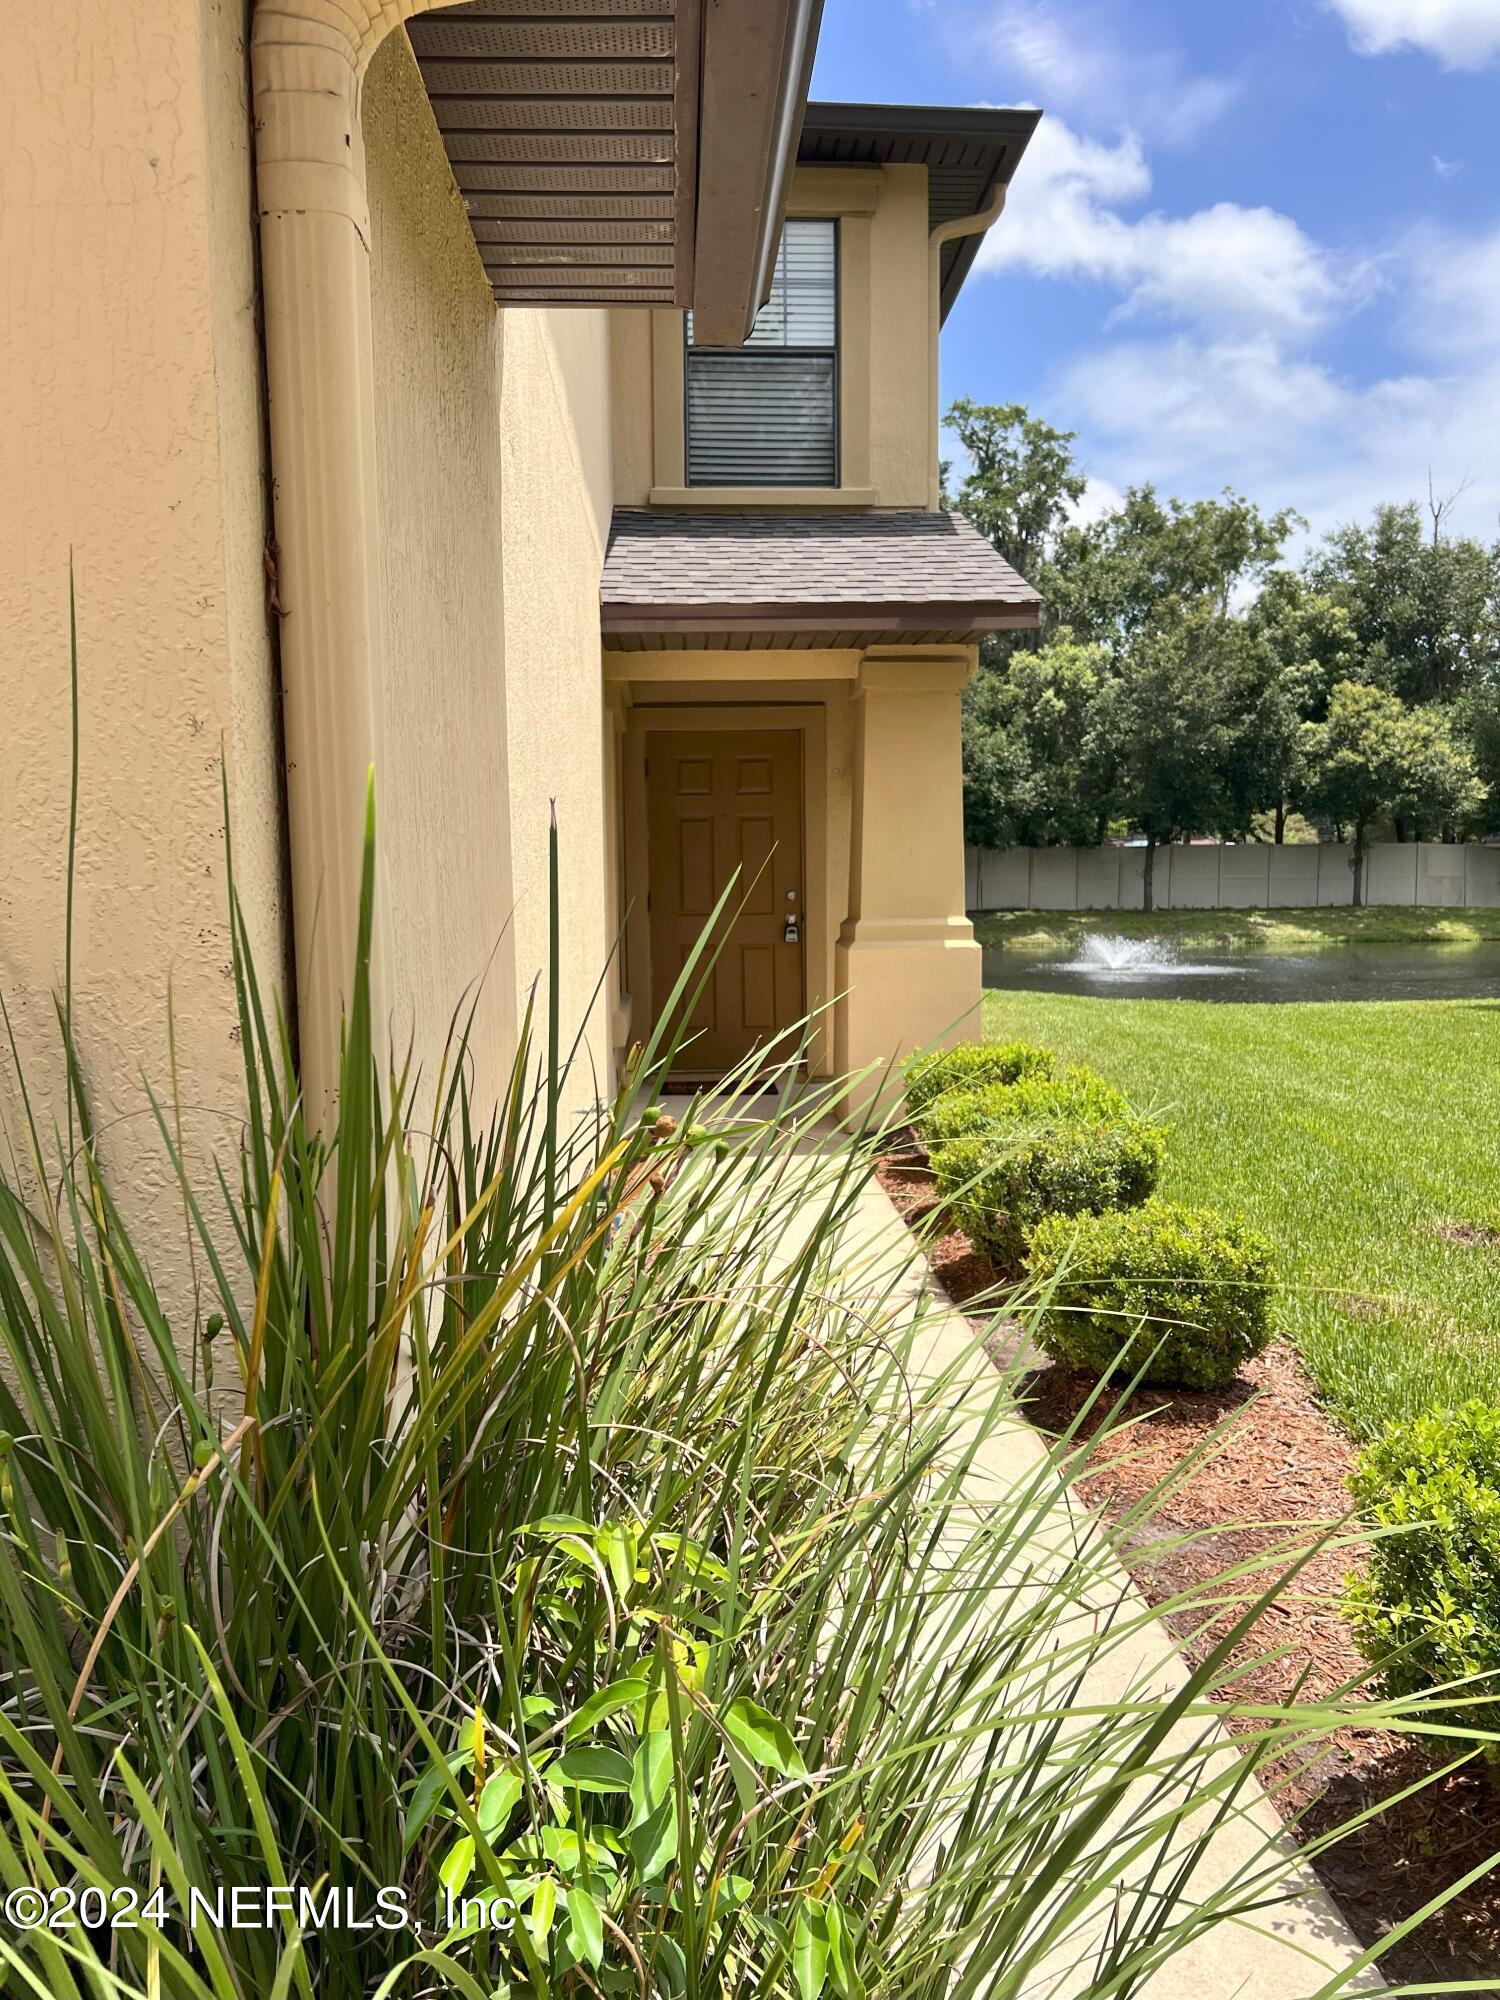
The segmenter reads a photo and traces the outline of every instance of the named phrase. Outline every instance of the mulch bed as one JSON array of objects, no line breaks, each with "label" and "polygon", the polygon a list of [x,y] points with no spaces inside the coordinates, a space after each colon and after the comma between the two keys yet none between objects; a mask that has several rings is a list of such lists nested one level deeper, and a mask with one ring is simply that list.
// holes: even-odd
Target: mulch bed
[{"label": "mulch bed", "polygon": [[[1097,1467],[1079,1484],[1082,1498],[1114,1515],[1138,1499],[1227,1420],[1234,1438],[1179,1486],[1153,1524],[1153,1540],[1256,1521],[1281,1524],[1217,1535],[1166,1555],[1140,1556],[1129,1564],[1137,1585],[1153,1605],[1253,1555],[1285,1546],[1301,1527],[1342,1519],[1348,1509],[1347,1477],[1356,1455],[1347,1437],[1324,1410],[1293,1349],[1279,1343],[1257,1359],[1225,1393],[1144,1390],[1119,1413],[1142,1419],[1124,1436],[1099,1445]],[[1362,1943],[1371,1943],[1500,1848],[1500,1798],[1471,1766],[1382,1813],[1319,1860],[1318,1872]],[[1262,1617],[1240,1653],[1246,1663],[1265,1650],[1288,1649],[1281,1657],[1248,1667],[1237,1688],[1247,1702],[1318,1699],[1365,1670],[1337,1601],[1354,1559],[1348,1550],[1317,1557],[1302,1573],[1298,1590]],[[1327,1759],[1288,1787],[1277,1802],[1315,1833],[1337,1825],[1418,1780],[1425,1766],[1419,1750],[1386,1733],[1349,1731],[1336,1738]],[[1500,1973],[1500,1873],[1469,1889],[1381,1962],[1381,1976],[1393,1984],[1482,1978]],[[931,1177],[915,1147],[882,1162],[879,1181],[910,1225],[925,1224],[929,1262],[945,1293],[979,1325],[987,1324],[991,1295],[1006,1283],[960,1231],[944,1228]],[[1092,1378],[1053,1367],[1035,1355],[1026,1386],[1028,1415],[1043,1432],[1062,1432],[1077,1415],[1094,1386]],[[998,1362],[1014,1355],[1020,1329],[1002,1330],[989,1343]],[[1095,1412],[1083,1428],[1097,1430],[1104,1412]]]}]

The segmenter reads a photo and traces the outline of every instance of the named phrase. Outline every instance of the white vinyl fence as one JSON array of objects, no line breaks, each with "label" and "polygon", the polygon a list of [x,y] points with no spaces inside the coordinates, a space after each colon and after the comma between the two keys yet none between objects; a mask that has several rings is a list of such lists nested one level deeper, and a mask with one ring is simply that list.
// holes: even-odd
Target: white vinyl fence
[{"label": "white vinyl fence", "polygon": [[[1207,843],[1158,847],[1154,867],[1154,901],[1156,908],[1286,908],[1349,905],[1353,898],[1353,848],[1349,844],[1227,845]],[[1107,846],[1093,849],[1061,848],[966,849],[966,895],[971,911],[1143,909],[1144,851],[1141,847]],[[1365,902],[1384,906],[1500,907],[1500,846],[1374,843],[1365,854]]]}]

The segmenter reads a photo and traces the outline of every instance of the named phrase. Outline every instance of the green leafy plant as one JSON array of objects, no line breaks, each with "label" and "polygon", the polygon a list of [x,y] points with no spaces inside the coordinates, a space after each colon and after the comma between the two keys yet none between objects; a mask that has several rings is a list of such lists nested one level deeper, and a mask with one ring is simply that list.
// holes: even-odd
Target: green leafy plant
[{"label": "green leafy plant", "polygon": [[1151,1203],[1130,1212],[1103,1213],[1076,1218],[1057,1213],[1036,1224],[1029,1237],[1027,1267],[1032,1280],[1046,1289],[1047,1304],[1037,1323],[1036,1339],[1054,1361],[1100,1375],[1141,1373],[1146,1382],[1204,1390],[1222,1387],[1271,1340],[1276,1261],[1270,1242],[1240,1221],[1205,1210]]},{"label": "green leafy plant", "polygon": [[1071,1119],[1124,1122],[1131,1115],[1124,1095],[1098,1076],[1079,1066],[1049,1076],[1025,1075],[1010,1083],[992,1083],[971,1089],[957,1089],[940,1096],[924,1111],[919,1128],[926,1145],[935,1148],[958,1138],[997,1134],[1014,1134],[1018,1129],[1053,1125]]},{"label": "green leafy plant", "polygon": [[1100,1120],[1065,1118],[1007,1139],[995,1132],[951,1140],[932,1151],[931,1162],[940,1194],[970,1240],[1004,1272],[1018,1273],[1024,1264],[1030,1231],[1047,1216],[1086,1216],[1145,1201],[1157,1185],[1165,1145],[1161,1128],[1140,1119]]},{"label": "green leafy plant", "polygon": [[904,1074],[908,1112],[916,1119],[943,1094],[956,1090],[968,1090],[986,1084],[1008,1085],[1023,1077],[1043,1077],[1052,1075],[1056,1061],[1051,1051],[1025,1042],[965,1043],[943,1050],[923,1052],[907,1063]]},{"label": "green leafy plant", "polygon": [[1351,1483],[1355,1499],[1384,1533],[1372,1541],[1364,1571],[1349,1587],[1348,1606],[1361,1648],[1390,1690],[1399,1694],[1472,1682],[1469,1691],[1455,1691],[1455,1718],[1493,1735],[1484,1750],[1493,1782],[1500,1785],[1500,1408],[1472,1400],[1456,1410],[1439,1410],[1392,1425],[1363,1451]]},{"label": "green leafy plant", "polygon": [[[56,2000],[352,2000],[416,1994],[882,2000],[1021,2000],[1065,1964],[1077,1995],[1129,1995],[1213,1926],[1256,1921],[1290,1891],[1279,1841],[1238,1841],[1235,1866],[1199,1888],[1194,1869],[1273,1756],[1298,1763],[1351,1715],[1338,1702],[1267,1712],[1241,1695],[1236,1646],[1296,1566],[1245,1565],[1172,1610],[1215,1631],[1198,1665],[1163,1677],[1167,1633],[1127,1591],[1111,1533],[1071,1522],[1066,1496],[1085,1461],[1072,1435],[998,1485],[978,1475],[989,1440],[1019,1423],[1015,1380],[931,1360],[932,1326],[912,1300],[906,1244],[881,1252],[861,1220],[881,1134],[827,1137],[828,1094],[787,1092],[769,1119],[740,1124],[702,1103],[672,1120],[656,1095],[671,1045],[653,1038],[607,1104],[567,1119],[571,1063],[553,1009],[540,1047],[528,1016],[494,1112],[472,1101],[464,1023],[428,1086],[383,1059],[370,1005],[373,816],[334,1123],[308,1123],[285,1026],[256,980],[238,907],[233,912],[245,1116],[217,1165],[182,1151],[176,1104],[153,1106],[189,1229],[177,1261],[150,1270],[111,1180],[65,1009],[75,1142],[49,1155],[25,1088],[24,1171],[0,1179],[0,1873],[65,1919],[0,1938],[6,1989]],[[270,1925],[183,1920],[237,1892],[273,1900]],[[1420,1704],[1372,1703],[1360,1719],[1390,1729]],[[1259,1734],[1231,1755],[1221,1724],[1245,1713]],[[115,1929],[66,1919],[106,1907],[133,1920]]]}]

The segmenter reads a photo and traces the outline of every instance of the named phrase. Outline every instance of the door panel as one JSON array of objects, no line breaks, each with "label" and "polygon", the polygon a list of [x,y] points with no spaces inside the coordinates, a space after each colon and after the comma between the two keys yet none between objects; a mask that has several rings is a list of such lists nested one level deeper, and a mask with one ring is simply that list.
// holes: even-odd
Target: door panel
[{"label": "door panel", "polygon": [[[739,871],[721,929],[719,958],[691,1017],[692,1040],[679,1053],[682,1068],[720,1071],[740,1061],[756,1044],[791,1026],[804,1013],[805,900],[803,878],[801,735],[796,731],[662,731],[646,733],[652,982],[657,1011],[661,1011],[714,905]],[[795,918],[795,940],[786,937],[789,918]]]},{"label": "door panel", "polygon": [[707,918],[716,899],[713,852],[714,830],[711,816],[684,813],[677,826],[678,863],[676,888],[677,900],[683,913]]}]

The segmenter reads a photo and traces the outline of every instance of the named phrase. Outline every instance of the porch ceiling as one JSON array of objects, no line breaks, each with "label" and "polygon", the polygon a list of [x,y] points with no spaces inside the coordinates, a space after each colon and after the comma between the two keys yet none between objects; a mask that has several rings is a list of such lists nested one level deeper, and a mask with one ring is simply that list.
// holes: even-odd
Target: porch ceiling
[{"label": "porch ceiling", "polygon": [[407,29],[485,268],[500,305],[694,307],[710,344],[736,345],[749,329],[773,252],[805,97],[822,0],[619,0],[470,0],[412,18]]}]

